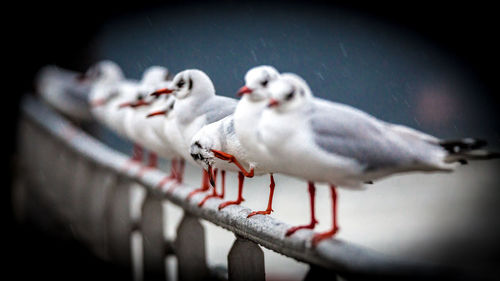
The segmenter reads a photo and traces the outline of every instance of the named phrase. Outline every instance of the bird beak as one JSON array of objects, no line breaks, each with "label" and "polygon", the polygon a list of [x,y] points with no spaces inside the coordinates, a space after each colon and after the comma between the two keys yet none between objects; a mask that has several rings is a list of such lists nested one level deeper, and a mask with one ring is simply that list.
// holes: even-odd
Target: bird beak
[{"label": "bird beak", "polygon": [[269,101],[268,106],[270,108],[275,107],[279,105],[279,102],[275,99],[271,98]]},{"label": "bird beak", "polygon": [[208,165],[208,171],[209,181],[211,185],[211,186],[215,188],[215,181],[213,175],[213,170],[211,165]]},{"label": "bird beak", "polygon": [[131,104],[130,106],[134,108],[142,106],[150,105],[150,103],[145,101],[142,99],[137,101],[136,102]]},{"label": "bird beak", "polygon": [[135,102],[126,102],[119,105],[119,108],[131,107],[134,108],[142,106],[149,105],[150,103],[143,100],[139,100]]},{"label": "bird beak", "polygon": [[175,91],[174,90],[167,88],[164,88],[157,90],[150,95],[153,96],[159,96],[165,94],[170,94]]},{"label": "bird beak", "polygon": [[238,97],[244,96],[242,95],[246,94],[252,93],[253,90],[246,86],[241,87],[238,91],[237,94]]},{"label": "bird beak", "polygon": [[126,102],[121,104],[120,103],[119,108],[131,107],[132,105],[132,103],[130,102]]},{"label": "bird beak", "polygon": [[163,111],[158,111],[151,113],[146,116],[146,118],[149,118],[155,116],[162,115],[166,115],[167,111],[165,110],[161,110]]},{"label": "bird beak", "polygon": [[104,106],[107,102],[109,100],[102,98],[100,99],[96,99],[91,101],[90,104],[91,107],[97,107]]}]

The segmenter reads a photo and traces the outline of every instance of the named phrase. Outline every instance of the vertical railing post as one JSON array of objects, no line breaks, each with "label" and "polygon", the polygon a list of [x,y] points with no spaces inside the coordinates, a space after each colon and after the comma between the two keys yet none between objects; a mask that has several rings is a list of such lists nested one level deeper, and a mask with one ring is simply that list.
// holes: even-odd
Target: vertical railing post
[{"label": "vertical railing post", "polygon": [[178,280],[203,280],[208,279],[209,272],[207,267],[205,245],[205,233],[203,227],[197,218],[185,212],[177,230],[177,235],[175,243],[175,249],[178,266]]},{"label": "vertical railing post", "polygon": [[338,280],[337,275],[333,272],[330,270],[313,265],[310,265],[310,268],[304,279],[304,281],[327,280],[335,281]]},{"label": "vertical railing post", "polygon": [[143,266],[144,280],[160,280],[166,278],[165,251],[164,220],[162,201],[159,196],[155,196],[149,191],[142,207],[141,229],[143,244]]},{"label": "vertical railing post", "polygon": [[112,187],[116,181],[116,176],[109,169],[99,165],[94,171],[94,176],[89,182],[89,196],[91,200],[89,200],[87,217],[86,221],[88,225],[88,232],[89,236],[87,241],[91,246],[96,254],[103,259],[109,259],[108,246],[108,238],[107,234],[108,228],[108,222],[106,219],[105,214],[107,205],[111,196]]},{"label": "vertical railing post", "polygon": [[108,232],[109,252],[111,260],[116,263],[131,268],[132,259],[131,252],[131,245],[132,221],[130,213],[130,188],[132,183],[131,180],[123,176],[119,176],[112,189],[111,197],[114,199],[106,202],[110,205],[107,206],[106,214],[107,212],[106,220],[107,218]]},{"label": "vertical railing post", "polygon": [[228,255],[228,276],[229,280],[233,280],[242,281],[242,280],[249,281],[265,280],[265,276],[264,255],[262,249],[257,244],[253,242],[236,235],[236,239]]}]

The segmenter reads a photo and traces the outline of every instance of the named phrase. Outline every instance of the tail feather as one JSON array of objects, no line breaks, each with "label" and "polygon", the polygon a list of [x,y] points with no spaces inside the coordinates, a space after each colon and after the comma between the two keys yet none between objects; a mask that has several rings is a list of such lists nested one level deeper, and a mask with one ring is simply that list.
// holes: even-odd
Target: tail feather
[{"label": "tail feather", "polygon": [[465,151],[469,151],[481,148],[487,145],[487,141],[480,139],[468,138],[464,138],[466,139],[454,140],[443,140],[439,142],[439,145],[445,149],[450,153],[459,153]]},{"label": "tail feather", "polygon": [[486,160],[500,158],[500,153],[487,151],[488,150],[480,149],[487,145],[487,142],[485,140],[469,138],[458,140],[444,140],[439,142],[439,145],[445,149],[448,153],[445,159],[445,163],[459,162],[462,164],[467,164],[467,160]]}]

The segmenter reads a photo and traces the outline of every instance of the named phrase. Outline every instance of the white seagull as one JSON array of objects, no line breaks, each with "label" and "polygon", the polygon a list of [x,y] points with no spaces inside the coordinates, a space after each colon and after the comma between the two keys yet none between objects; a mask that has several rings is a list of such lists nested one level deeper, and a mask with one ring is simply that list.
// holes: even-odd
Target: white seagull
[{"label": "white seagull", "polygon": [[[123,79],[116,81],[116,79],[110,79],[108,78],[96,84],[92,89],[89,95],[89,102],[92,113],[100,123],[102,123],[120,136],[126,138],[128,137],[125,125],[125,118],[128,112],[133,110],[129,107],[123,108],[123,104],[129,102],[137,97],[138,81]],[[133,156],[126,165],[142,161],[142,149],[139,145],[134,145],[134,152]],[[109,70],[114,68],[105,68]]]},{"label": "white seagull", "polygon": [[135,97],[129,101],[121,104],[120,108],[128,108],[131,110],[126,110],[125,117],[123,121],[127,137],[135,143],[149,150],[149,163],[141,168],[138,173],[139,177],[148,169],[157,167],[157,153],[166,158],[170,158],[171,154],[170,149],[163,144],[161,139],[154,131],[153,125],[162,125],[158,120],[146,118],[154,103],[160,100],[160,106],[164,101],[150,96],[149,93],[157,89],[165,86],[169,77],[169,73],[167,68],[159,66],[152,66],[146,69],[139,84],[137,85]]},{"label": "white seagull", "polygon": [[[204,126],[217,121],[233,113],[236,106],[236,100],[221,96],[215,95],[215,89],[211,80],[204,72],[196,69],[189,69],[176,74],[170,86],[155,92],[151,95],[174,94],[176,101],[172,114],[173,122],[166,123],[165,130],[165,135],[169,136],[173,147],[184,159],[198,166],[196,161],[190,156],[190,148],[191,140],[196,133]],[[189,194],[188,198],[199,192],[210,189],[209,178],[213,176],[203,169],[202,186]]]},{"label": "white seagull", "polygon": [[[177,153],[172,144],[170,136],[165,134],[165,126],[171,126],[173,122],[172,114],[176,98],[172,95],[168,95],[161,97],[156,96],[158,100],[154,102],[146,117],[150,119],[150,125],[154,133],[161,141],[162,146],[159,152],[160,156],[167,159],[171,159],[171,170],[170,175],[164,178],[158,185],[160,189],[168,182],[174,180],[179,184],[183,182],[184,161],[181,156]],[[162,116],[163,118],[157,116]]]},{"label": "white seagull", "polygon": [[89,69],[86,73],[75,78],[82,83],[86,83],[91,82],[92,86],[88,96],[88,101],[93,116],[100,122],[105,123],[109,104],[109,102],[119,96],[118,88],[120,83],[124,80],[123,72],[117,64],[108,60],[99,62],[91,67]]},{"label": "white seagull", "polygon": [[477,150],[485,145],[484,141],[469,139],[445,141],[404,126],[391,124],[380,120],[364,112],[349,106],[314,98],[306,82],[298,76],[288,75],[272,82],[269,88],[271,98],[258,125],[258,137],[274,160],[279,172],[308,180],[311,193],[311,221],[309,225],[292,228],[287,232],[287,236],[302,228],[313,228],[316,223],[314,215],[314,182],[330,183],[332,200],[333,223],[330,231],[314,235],[313,245],[326,238],[332,237],[338,230],[336,215],[336,186],[355,188],[360,188],[365,183],[385,177],[395,173],[414,171],[452,171],[458,162],[464,162],[468,159],[488,159],[498,157],[498,154]]},{"label": "white seagull", "polygon": [[[236,94],[242,97],[237,106],[234,114],[216,123],[208,125],[199,132],[192,140],[191,153],[194,159],[206,166],[213,165],[223,170],[238,172],[239,180],[238,198],[234,201],[223,202],[218,209],[234,204],[239,204],[243,201],[242,192],[244,176],[249,177],[270,173],[270,192],[266,210],[251,212],[248,217],[258,214],[266,215],[272,212],[272,202],[275,185],[272,169],[265,165],[267,155],[260,155],[259,145],[256,139],[256,124],[267,105],[268,94],[267,89],[268,84],[279,77],[278,71],[272,66],[265,65],[252,68],[245,74],[245,84]],[[250,167],[248,171],[243,167]]]},{"label": "white seagull", "polygon": [[[232,114],[220,120],[206,125],[195,134],[191,141],[190,153],[192,158],[201,166],[210,172],[213,168],[222,171],[222,198],[225,191],[225,171],[230,171],[238,173],[238,198],[234,201],[227,201],[219,205],[219,210],[227,206],[236,204],[237,205],[244,201],[242,196],[244,177],[253,177],[254,173],[254,168],[248,173],[245,168],[250,165],[244,160],[248,158],[245,150],[241,145],[236,135],[234,128],[234,119]],[[199,207],[203,205],[207,199],[218,196],[215,192],[211,196],[207,196],[199,203]],[[256,174],[262,174],[258,169]]]}]

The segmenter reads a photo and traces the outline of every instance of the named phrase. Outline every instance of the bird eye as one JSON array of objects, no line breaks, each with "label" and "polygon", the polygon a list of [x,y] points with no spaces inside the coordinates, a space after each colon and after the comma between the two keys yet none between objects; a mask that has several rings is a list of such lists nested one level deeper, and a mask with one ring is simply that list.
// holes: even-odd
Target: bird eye
[{"label": "bird eye", "polygon": [[174,107],[174,103],[172,103],[169,108],[170,108],[171,111]]},{"label": "bird eye", "polygon": [[262,86],[265,87],[266,87],[269,81],[268,80],[267,78],[265,81],[264,79],[261,83]]},{"label": "bird eye", "polygon": [[179,80],[179,82],[177,83],[177,87],[180,88],[181,88],[185,85],[185,81],[183,79]]},{"label": "bird eye", "polygon": [[137,100],[142,100],[143,98],[142,94],[140,93],[138,93],[137,96]]},{"label": "bird eye", "polygon": [[291,92],[285,96],[285,100],[288,101],[292,99],[295,93],[293,90],[292,92]]}]

